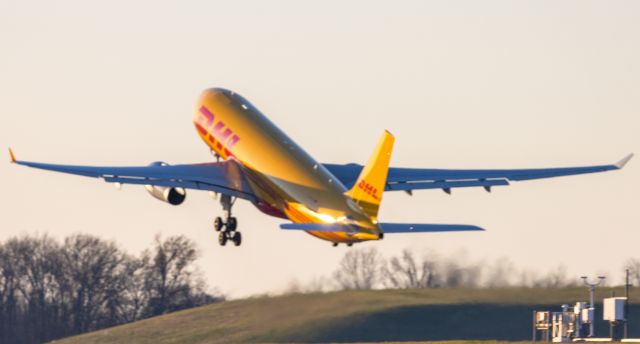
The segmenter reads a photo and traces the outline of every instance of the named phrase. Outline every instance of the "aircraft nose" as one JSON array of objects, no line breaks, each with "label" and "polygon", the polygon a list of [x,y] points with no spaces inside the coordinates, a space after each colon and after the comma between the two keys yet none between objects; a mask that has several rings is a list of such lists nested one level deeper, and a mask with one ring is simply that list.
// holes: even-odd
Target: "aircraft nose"
[{"label": "aircraft nose", "polygon": [[214,88],[210,88],[205,90],[204,93],[212,95],[223,95],[227,97],[231,97],[234,93],[233,91],[223,88],[215,87]]},{"label": "aircraft nose", "polygon": [[220,88],[210,88],[203,91],[198,102],[198,108],[205,105],[215,106],[216,103],[229,104],[231,101],[231,96],[232,92],[226,89]]}]

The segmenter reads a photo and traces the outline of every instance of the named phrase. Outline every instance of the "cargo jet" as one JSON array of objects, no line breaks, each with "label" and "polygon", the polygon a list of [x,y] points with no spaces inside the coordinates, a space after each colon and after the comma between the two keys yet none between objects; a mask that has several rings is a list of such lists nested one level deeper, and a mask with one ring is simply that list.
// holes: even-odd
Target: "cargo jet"
[{"label": "cargo jet", "polygon": [[194,164],[172,165],[162,162],[155,162],[147,166],[131,167],[100,167],[50,164],[17,160],[10,148],[11,161],[16,164],[42,169],[102,179],[119,187],[122,183],[143,185],[153,197],[173,205],[180,205],[186,198],[186,189],[208,190],[221,202],[224,217],[216,217],[213,223],[221,246],[230,241],[239,246],[243,239],[237,228],[238,221],[232,214],[232,207],[237,199],[248,200],[265,214],[289,220],[279,227],[286,230],[299,230],[337,245],[342,242],[350,247],[353,243],[383,239],[384,234],[429,232],[478,231],[483,229],[474,225],[389,223],[378,221],[378,211],[384,191],[403,191],[409,194],[418,189],[440,189],[449,194],[453,188],[480,187],[489,192],[496,186],[507,186],[509,182],[607,171],[621,169],[634,155],[629,155],[616,164],[580,167],[532,169],[466,170],[402,168],[388,167],[395,138],[389,131],[384,132],[366,165],[350,164],[324,164],[316,161],[248,101],[235,92],[220,88],[204,90],[195,108],[193,120],[197,132],[217,158],[217,162]]}]

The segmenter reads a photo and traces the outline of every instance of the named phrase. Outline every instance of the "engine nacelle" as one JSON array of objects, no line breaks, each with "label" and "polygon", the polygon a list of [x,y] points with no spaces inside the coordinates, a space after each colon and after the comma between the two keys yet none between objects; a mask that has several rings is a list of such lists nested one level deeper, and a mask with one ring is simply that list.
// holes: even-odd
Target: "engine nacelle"
[{"label": "engine nacelle", "polygon": [[186,190],[182,188],[166,187],[162,187],[150,185],[146,185],[145,187],[151,196],[164,202],[174,205],[179,205],[185,201],[186,195]]},{"label": "engine nacelle", "polygon": [[[166,187],[150,185],[144,185],[149,194],[155,198],[172,205],[179,205],[183,203],[186,197],[186,190],[183,188],[170,187]],[[155,162],[149,165],[152,166],[169,166],[169,164],[162,162]]]}]

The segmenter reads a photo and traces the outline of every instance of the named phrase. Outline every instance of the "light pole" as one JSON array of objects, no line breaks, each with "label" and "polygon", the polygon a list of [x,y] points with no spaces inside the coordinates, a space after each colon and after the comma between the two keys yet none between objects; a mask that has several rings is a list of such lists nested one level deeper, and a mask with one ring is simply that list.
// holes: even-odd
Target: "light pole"
[{"label": "light pole", "polygon": [[590,319],[589,330],[589,337],[595,337],[594,328],[595,310],[594,296],[595,292],[595,288],[602,283],[606,277],[604,276],[598,276],[598,282],[594,283],[589,283],[588,281],[588,277],[586,276],[581,276],[585,285],[589,287],[590,295],[590,303],[589,308],[593,310],[594,318],[594,319]]}]

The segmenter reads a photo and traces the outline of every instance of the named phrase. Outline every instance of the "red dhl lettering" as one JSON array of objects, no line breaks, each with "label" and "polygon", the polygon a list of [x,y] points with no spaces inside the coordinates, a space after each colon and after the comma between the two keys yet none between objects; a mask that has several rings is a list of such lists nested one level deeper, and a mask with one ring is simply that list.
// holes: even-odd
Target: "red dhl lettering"
[{"label": "red dhl lettering", "polygon": [[224,152],[224,155],[229,156],[233,155],[231,149],[240,141],[240,137],[233,133],[232,129],[224,125],[226,124],[222,121],[215,122],[215,115],[204,106],[201,106],[199,110],[199,115],[196,122],[196,127],[199,132],[215,145],[218,150]]},{"label": "red dhl lettering", "polygon": [[373,186],[364,180],[363,180],[358,183],[358,188],[362,190],[366,193],[373,197],[373,198],[377,200],[379,199],[377,195],[378,194],[378,190]]}]

